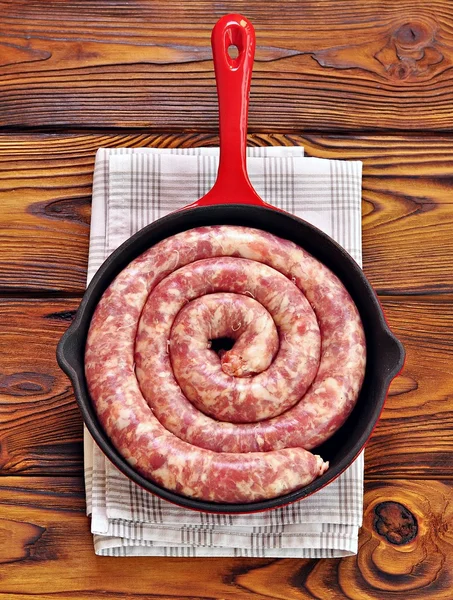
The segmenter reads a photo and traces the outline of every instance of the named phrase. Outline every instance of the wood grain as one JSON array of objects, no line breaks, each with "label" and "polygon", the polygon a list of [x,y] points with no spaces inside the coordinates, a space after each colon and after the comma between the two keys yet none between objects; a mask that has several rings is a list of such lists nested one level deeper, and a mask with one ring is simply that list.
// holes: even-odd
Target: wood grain
[{"label": "wood grain", "polygon": [[94,556],[88,520],[83,511],[83,481],[79,478],[3,477],[0,481],[0,503],[2,515],[0,522],[0,575],[2,582],[0,598],[19,600],[34,598],[41,600],[89,600],[101,596],[109,600],[118,600],[124,597],[193,600],[215,600],[239,598],[246,600],[294,600],[317,599],[384,600],[397,599],[450,600],[453,581],[453,540],[450,524],[452,519],[453,491],[451,482],[415,480],[376,481],[366,483],[364,524],[360,534],[358,555],[342,559],[304,560],[245,559],[105,558]]},{"label": "wood grain", "polygon": [[381,418],[366,449],[366,474],[368,478],[406,477],[437,478],[443,473],[451,477],[453,473],[453,456],[450,451],[453,446],[453,422],[452,387],[453,379],[452,356],[453,305],[450,297],[431,298],[420,297],[416,299],[399,298],[393,300],[389,298],[384,299],[383,306],[389,323],[395,333],[405,346],[406,360],[402,373],[394,380]]},{"label": "wood grain", "polygon": [[[38,292],[82,294],[85,288],[89,230],[91,188],[95,153],[98,147],[144,146],[173,147],[213,146],[219,142],[213,134],[163,134],[157,135],[113,134],[42,135],[26,136],[0,135],[0,199],[2,203],[2,221],[0,225],[0,293],[16,294]],[[449,293],[453,291],[453,238],[450,233],[452,226],[453,180],[451,176],[453,165],[453,147],[450,137],[331,136],[263,135],[249,135],[249,145],[303,145],[310,156],[362,160],[364,164],[363,191],[363,228],[364,270],[380,295],[434,293]]]},{"label": "wood grain", "polygon": [[0,353],[2,360],[0,371],[0,471],[5,474],[18,472],[30,474],[44,472],[56,474],[82,472],[82,423],[69,381],[58,368],[55,354],[57,342],[69,324],[78,305],[77,301],[71,300],[0,300]]},{"label": "wood grain", "polygon": [[[0,469],[3,474],[76,474],[82,472],[82,424],[69,381],[57,365],[55,357],[56,344],[70,322],[78,305],[78,299],[1,299],[0,304],[0,354],[4,357],[0,374]],[[407,356],[405,367],[393,383],[380,421],[366,449],[366,474],[368,478],[420,478],[453,477],[452,347],[451,334],[453,327],[453,301],[451,297],[385,298],[383,304],[390,326],[405,345]]]},{"label": "wood grain", "polygon": [[69,3],[56,0],[45,3],[27,0],[1,2],[0,33],[0,125],[13,127],[116,126],[166,130],[213,129],[217,122],[217,105],[209,38],[211,30],[217,19],[227,12],[245,12],[255,25],[258,43],[251,98],[250,125],[253,131],[342,130],[450,130],[453,123],[453,87],[451,77],[453,58],[453,19],[448,0],[435,0],[428,5],[421,0],[403,0],[396,2],[345,0],[340,11],[335,0],[324,0],[321,10],[317,1],[286,2],[284,7],[276,0],[264,3],[233,1],[227,3],[182,1],[172,2],[137,0],[133,3],[113,2],[94,3],[80,0]]}]

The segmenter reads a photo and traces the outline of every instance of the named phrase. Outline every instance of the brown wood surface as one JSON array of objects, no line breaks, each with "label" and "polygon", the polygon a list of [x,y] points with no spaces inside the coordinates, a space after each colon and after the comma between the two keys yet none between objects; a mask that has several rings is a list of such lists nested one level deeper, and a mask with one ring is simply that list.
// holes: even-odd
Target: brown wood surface
[{"label": "brown wood surface", "polygon": [[391,600],[451,600],[452,574],[446,563],[453,550],[453,537],[450,525],[453,517],[453,488],[450,481],[399,480],[367,482],[365,493],[364,524],[360,534],[358,555],[338,560],[214,559],[140,558],[114,559],[93,556],[92,541],[84,511],[81,478],[31,478],[3,477],[0,481],[0,580],[0,599],[23,600],[34,598],[41,600],[89,600],[100,597],[118,600],[125,598],[155,598],[161,600],[237,600],[306,600],[310,599]]},{"label": "brown wood surface", "polygon": [[[139,598],[225,600],[327,600],[448,599],[453,598],[452,497],[453,461],[453,234],[453,10],[449,0],[369,0],[278,1],[260,2],[159,1],[11,0],[0,3],[0,473],[0,600],[75,600]],[[406,346],[407,358],[403,371],[393,382],[382,417],[367,447],[365,509],[358,556],[335,560],[191,559],[120,559],[95,557],[85,509],[82,474],[82,424],[70,383],[57,366],[54,347],[73,317],[85,287],[94,156],[98,147],[128,146],[185,147],[217,144],[217,106],[209,40],[211,27],[223,13],[243,10],[256,26],[258,42],[251,96],[249,145],[303,145],[308,156],[363,160],[363,243],[365,272],[378,292],[391,327]]]},{"label": "brown wood surface", "polygon": [[226,12],[245,12],[255,25],[258,37],[251,101],[250,128],[257,131],[381,129],[410,130],[449,130],[453,123],[453,89],[451,71],[453,60],[453,16],[449,0],[398,0],[347,0],[339,6],[337,0],[242,2],[137,0],[130,2],[77,0],[73,1],[10,0],[1,2],[0,21],[1,75],[0,124],[13,127],[115,126],[174,130],[214,128],[218,118],[209,39],[212,26]]},{"label": "brown wood surface", "polygon": [[72,388],[68,379],[59,368],[56,361],[55,350],[57,342],[68,326],[79,304],[79,300],[0,299],[0,354],[3,358],[0,375],[0,468],[2,474],[20,473],[27,474],[43,473],[57,475],[82,472],[82,420],[74,399]]},{"label": "brown wood surface", "polygon": [[[250,145],[303,145],[308,155],[326,158],[346,158],[364,161],[363,192],[363,229],[364,271],[380,295],[434,293],[449,293],[453,291],[453,236],[449,235],[453,225],[453,136],[314,136],[262,134],[249,136]],[[167,134],[154,135],[137,134],[11,135],[0,136],[0,195],[3,217],[0,226],[0,289],[12,293],[43,291],[62,294],[82,294],[85,288],[89,232],[90,198],[95,153],[98,147],[133,146],[180,147],[214,145],[219,141],[214,134]]]}]

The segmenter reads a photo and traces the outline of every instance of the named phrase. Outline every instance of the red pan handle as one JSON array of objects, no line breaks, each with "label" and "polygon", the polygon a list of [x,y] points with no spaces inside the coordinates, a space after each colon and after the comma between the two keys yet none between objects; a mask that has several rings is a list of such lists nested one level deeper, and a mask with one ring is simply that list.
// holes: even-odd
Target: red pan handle
[{"label": "red pan handle", "polygon": [[[212,32],[211,39],[219,105],[220,147],[220,160],[217,179],[211,191],[191,206],[202,206],[215,204],[238,203],[263,205],[267,206],[256,193],[248,177],[246,163],[246,143],[249,93],[255,50],[255,35],[253,24],[240,14],[230,14],[221,18],[216,24]],[[238,48],[237,58],[230,57],[228,49],[232,45]]]}]

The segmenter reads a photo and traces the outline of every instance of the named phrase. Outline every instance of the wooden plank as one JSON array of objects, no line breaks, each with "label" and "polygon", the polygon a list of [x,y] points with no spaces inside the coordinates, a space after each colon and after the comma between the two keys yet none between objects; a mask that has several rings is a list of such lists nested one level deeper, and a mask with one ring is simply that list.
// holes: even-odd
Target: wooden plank
[{"label": "wooden plank", "polygon": [[300,141],[309,156],[332,159],[344,158],[363,161],[363,176],[362,189],[363,265],[365,273],[376,290],[381,295],[448,293],[453,291],[453,261],[446,257],[453,257],[453,243],[450,233],[453,222],[453,182],[451,175],[453,164],[452,144],[449,138],[435,137],[333,136],[309,136]]},{"label": "wooden plank", "polygon": [[0,379],[1,408],[0,413],[0,472],[5,473],[24,473],[31,474],[44,472],[55,474],[78,473],[82,472],[82,421],[74,399],[73,391],[69,381],[57,365],[55,353],[57,342],[68,326],[78,305],[78,301],[70,300],[62,301],[49,299],[44,301],[20,299],[0,302],[0,353],[2,360]]},{"label": "wooden plank", "polygon": [[368,478],[416,477],[423,478],[440,478],[442,473],[453,477],[453,405],[452,401],[453,379],[452,354],[453,307],[451,298],[441,297],[432,298],[420,297],[416,299],[399,298],[394,300],[387,298],[382,301],[388,321],[394,332],[404,344],[406,352],[406,361],[402,373],[394,380],[380,420],[366,449],[366,474]]},{"label": "wooden plank", "polygon": [[[218,138],[211,134],[85,134],[70,135],[0,136],[0,199],[2,203],[2,222],[0,226],[0,292],[12,294],[43,292],[82,294],[85,288],[89,230],[91,187],[95,153],[98,147],[142,146],[175,147],[211,146],[218,144]],[[346,158],[364,161],[363,196],[363,227],[364,269],[371,282],[380,294],[446,293],[453,291],[452,190],[453,148],[450,137],[329,136],[267,135],[249,135],[249,145],[304,145],[308,155],[324,158]]]},{"label": "wooden plank", "polygon": [[[1,474],[76,474],[82,472],[82,424],[69,381],[59,368],[55,358],[56,344],[70,321],[78,304],[77,299],[2,299],[0,303],[0,354],[3,358],[0,380],[1,404],[0,420]],[[383,303],[389,323],[406,347],[407,359],[401,375],[394,381],[381,419],[367,447],[366,454],[366,475],[370,478],[420,478],[453,477],[453,414],[451,396],[453,385],[451,332],[453,328],[453,299],[443,296],[435,298],[386,298]]]},{"label": "wooden plank", "polygon": [[138,0],[127,4],[111,0],[96,4],[80,0],[69,3],[56,0],[46,2],[9,0],[2,3],[0,20],[1,72],[0,121],[1,126],[114,126],[172,130],[215,128],[217,120],[217,105],[209,38],[211,30],[217,19],[228,11],[245,12],[256,27],[258,43],[251,98],[250,124],[253,131],[393,129],[398,130],[450,130],[453,123],[453,90],[450,73],[453,59],[453,37],[452,16],[448,0],[434,0],[427,6],[423,0],[402,0],[398,3],[356,0],[344,0],[340,11],[335,0],[280,3],[276,0],[244,4],[239,0],[224,5],[214,2],[171,2]]},{"label": "wooden plank", "polygon": [[0,599],[23,600],[34,598],[41,600],[91,600],[100,595],[109,600],[118,600],[123,597],[192,600],[214,600],[240,598],[244,600],[305,600],[317,598],[360,600],[389,600],[396,597],[429,600],[450,600],[453,581],[453,539],[449,525],[452,519],[453,491],[451,482],[415,480],[376,481],[367,484],[365,492],[364,524],[360,534],[358,555],[340,559],[307,560],[257,559],[220,559],[130,558],[126,559],[95,557],[87,518],[83,511],[83,481],[78,478],[35,478],[3,477],[0,481],[0,503],[3,509],[0,524],[0,574],[2,582]]}]

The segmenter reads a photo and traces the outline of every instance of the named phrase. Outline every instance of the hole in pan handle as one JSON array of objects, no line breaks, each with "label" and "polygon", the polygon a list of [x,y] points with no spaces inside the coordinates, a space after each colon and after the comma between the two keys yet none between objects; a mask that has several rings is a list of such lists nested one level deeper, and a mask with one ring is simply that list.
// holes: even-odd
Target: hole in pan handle
[{"label": "hole in pan handle", "polygon": [[[246,163],[246,143],[249,95],[255,48],[255,34],[253,26],[246,18],[238,14],[230,14],[221,18],[213,28],[211,39],[219,105],[220,157],[217,179],[213,187],[205,196],[185,208],[191,208],[216,204],[252,204],[271,208],[275,208],[262,200],[255,191],[248,177]],[[232,57],[229,52],[231,46],[237,47],[237,57]]]}]

